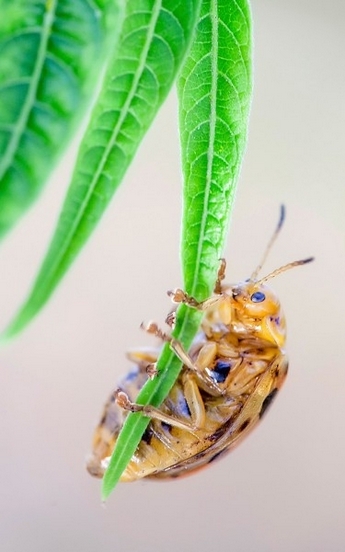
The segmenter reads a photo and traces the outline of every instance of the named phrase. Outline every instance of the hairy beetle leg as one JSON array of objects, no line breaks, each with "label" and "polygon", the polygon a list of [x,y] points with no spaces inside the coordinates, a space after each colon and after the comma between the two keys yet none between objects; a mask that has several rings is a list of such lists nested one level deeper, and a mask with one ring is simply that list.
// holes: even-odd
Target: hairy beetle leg
[{"label": "hairy beetle leg", "polygon": [[[219,301],[219,297],[211,297],[203,301],[198,301],[193,297],[188,294],[179,288],[175,289],[167,292],[168,296],[171,297],[172,301],[176,303],[183,303],[193,308],[200,310],[205,310]],[[222,282],[225,278],[226,266],[226,262],[224,258],[221,258],[216,281],[214,289],[214,293],[219,296],[221,296],[222,292]]]},{"label": "hairy beetle leg", "polygon": [[119,389],[114,392],[114,396],[117,403],[121,408],[128,411],[133,413],[140,412],[145,416],[150,418],[155,419],[170,425],[184,430],[193,433],[197,429],[192,423],[184,422],[173,416],[166,414],[160,410],[150,405],[141,405],[130,401],[128,395],[123,391]]},{"label": "hairy beetle leg", "polygon": [[225,277],[226,267],[226,260],[223,258],[220,259],[220,264],[217,275],[217,278],[214,289],[214,293],[220,295],[222,292],[222,281],[223,281]]},{"label": "hairy beetle leg", "polygon": [[217,395],[222,395],[223,391],[219,387],[208,375],[205,371],[207,367],[208,361],[211,361],[210,354],[209,350],[205,356],[201,354],[212,347],[212,352],[211,356],[214,358],[216,354],[216,345],[212,342],[210,342],[203,347],[199,353],[198,360],[202,358],[201,363],[196,363],[184,348],[181,342],[161,330],[155,322],[150,322],[146,327],[143,323],[140,327],[149,333],[154,335],[169,343],[171,348],[179,359],[183,362],[184,365],[201,379],[209,390],[213,391]]},{"label": "hairy beetle leg", "polygon": [[146,366],[145,370],[148,376],[151,380],[155,378],[155,377],[159,375],[159,372],[156,367],[156,363],[151,363]]},{"label": "hairy beetle leg", "polygon": [[138,366],[141,372],[146,372],[150,379],[152,379],[159,374],[156,368],[156,362],[159,354],[159,350],[151,348],[143,348],[137,350],[129,351],[126,355],[129,360],[134,363]]},{"label": "hairy beetle leg", "polygon": [[166,318],[165,321],[166,324],[173,329],[174,329],[176,322],[176,311],[174,310],[170,312],[169,313]]},{"label": "hairy beetle leg", "polygon": [[171,298],[174,303],[183,303],[189,306],[198,310],[204,311],[221,300],[222,295],[211,297],[203,301],[198,301],[193,297],[189,295],[180,288],[176,288],[175,290],[171,290],[167,292],[168,296]]}]

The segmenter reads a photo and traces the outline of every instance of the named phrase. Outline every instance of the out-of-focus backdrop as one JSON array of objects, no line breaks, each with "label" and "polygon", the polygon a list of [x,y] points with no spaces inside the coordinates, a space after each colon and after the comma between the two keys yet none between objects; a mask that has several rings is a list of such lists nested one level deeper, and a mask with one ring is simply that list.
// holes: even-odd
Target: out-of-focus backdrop
[{"label": "out-of-focus backdrop", "polygon": [[[289,377],[285,387],[262,425],[234,452],[198,475],[168,483],[141,482],[120,485],[104,507],[100,501],[100,483],[86,473],[83,462],[104,402],[119,377],[129,369],[125,350],[154,342],[137,328],[142,320],[163,321],[170,305],[165,291],[181,284],[179,265],[180,188],[181,184],[175,96],[169,97],[98,230],[44,312],[21,337],[0,351],[0,547],[2,552],[114,552],[190,551],[229,550],[240,552],[343,552],[345,548],[345,361],[344,356],[345,264],[344,181],[345,3],[341,0],[266,0],[253,2],[255,30],[255,90],[248,147],[240,180],[227,249],[228,279],[234,282],[248,276],[258,261],[275,226],[282,201],[287,207],[287,223],[263,271],[267,272],[291,260],[316,255],[314,264],[294,269],[271,282],[285,307],[288,323]],[[72,149],[61,163],[43,197],[0,248],[0,285],[1,323],[4,327],[26,294],[49,239],[69,178],[75,153]]]}]

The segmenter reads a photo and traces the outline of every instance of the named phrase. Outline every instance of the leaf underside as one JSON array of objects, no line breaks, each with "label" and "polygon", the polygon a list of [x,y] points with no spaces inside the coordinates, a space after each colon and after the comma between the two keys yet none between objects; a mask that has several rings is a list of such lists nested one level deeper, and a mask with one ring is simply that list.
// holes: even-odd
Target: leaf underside
[{"label": "leaf underside", "polygon": [[87,106],[86,100],[94,89],[104,56],[108,21],[114,22],[119,13],[116,0],[94,0],[93,4],[86,0],[48,0],[18,0],[11,2],[0,0],[0,218],[0,240],[13,227],[39,194],[59,156],[69,140],[77,122]]},{"label": "leaf underside", "polygon": [[[180,111],[180,126],[184,191],[183,223],[181,241],[182,264],[185,291],[201,301],[211,295],[224,245],[239,172],[246,142],[249,111],[252,91],[251,50],[252,45],[250,9],[247,0],[203,0],[196,35],[190,51],[182,69],[178,84]],[[149,422],[148,418],[137,413],[129,414],[119,436],[108,468],[103,479],[102,494],[104,501],[113,490],[134,453]],[[181,369],[181,362],[166,344],[157,363],[159,377],[146,383],[137,399],[138,403],[159,406],[168,394]],[[172,334],[188,350],[199,327],[202,314],[183,305],[177,311],[176,326]]]},{"label": "leaf underside", "polygon": [[116,54],[109,62],[102,89],[81,145],[74,173],[55,232],[31,293],[19,312],[2,336],[3,340],[13,337],[25,327],[45,304],[98,223],[133,158],[140,143],[172,85],[192,37],[200,6],[200,0],[128,0],[122,29]]}]

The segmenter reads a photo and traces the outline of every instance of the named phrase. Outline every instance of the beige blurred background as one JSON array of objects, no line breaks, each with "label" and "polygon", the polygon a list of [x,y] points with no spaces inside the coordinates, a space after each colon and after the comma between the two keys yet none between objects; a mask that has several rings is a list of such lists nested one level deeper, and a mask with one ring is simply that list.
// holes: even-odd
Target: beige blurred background
[{"label": "beige blurred background", "polygon": [[[137,328],[142,320],[163,320],[170,306],[165,290],[181,284],[179,268],[180,178],[175,96],[170,96],[136,158],[122,186],[95,235],[49,305],[22,337],[0,352],[0,426],[1,430],[0,487],[0,548],[2,552],[75,552],[128,552],[229,550],[239,552],[340,552],[345,550],[345,369],[344,354],[345,266],[344,179],[345,3],[341,0],[296,0],[258,1],[254,3],[256,81],[248,148],[241,177],[226,254],[231,282],[247,277],[258,261],[277,219],[280,202],[287,204],[287,222],[265,268],[266,272],[288,261],[315,254],[316,263],[287,273],[271,283],[281,297],[288,318],[290,370],[288,382],[263,424],[232,454],[196,476],[169,483],[140,482],[120,485],[105,507],[100,503],[100,483],[85,472],[84,461],[94,428],[107,395],[129,366],[123,355],[128,348],[153,342]],[[47,244],[72,169],[73,150],[64,159],[41,200],[0,249],[1,283],[0,289],[1,323],[4,327],[26,293]]]}]

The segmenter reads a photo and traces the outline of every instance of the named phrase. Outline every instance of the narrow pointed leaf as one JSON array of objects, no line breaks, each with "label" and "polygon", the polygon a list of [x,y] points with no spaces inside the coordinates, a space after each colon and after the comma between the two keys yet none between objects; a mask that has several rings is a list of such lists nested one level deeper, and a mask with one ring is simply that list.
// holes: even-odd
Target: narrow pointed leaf
[{"label": "narrow pointed leaf", "polygon": [[[211,296],[226,236],[236,183],[245,147],[252,87],[251,64],[251,18],[247,0],[203,0],[200,20],[191,50],[183,67],[178,86],[180,106],[180,124],[184,186],[184,202],[182,240],[181,248],[185,290],[201,300]],[[134,452],[150,419],[138,414],[129,414],[117,441],[115,450],[103,479],[102,494],[104,501],[113,490]],[[138,403],[159,406],[175,382],[181,368],[181,363],[166,345],[157,364],[159,375],[156,379],[147,382],[137,398]],[[188,349],[198,329],[201,319],[200,313],[183,305],[177,311],[176,326],[172,334]]]},{"label": "narrow pointed leaf", "polygon": [[199,301],[209,297],[213,290],[220,259],[223,253],[239,173],[246,143],[248,122],[252,91],[251,50],[252,45],[250,8],[248,0],[208,0],[203,2],[198,34],[192,50],[184,66],[178,85],[180,104],[180,121],[183,171],[184,175],[184,209],[181,248],[185,290]]},{"label": "narrow pointed leaf", "polygon": [[86,100],[95,86],[97,76],[105,56],[105,47],[108,24],[113,26],[118,15],[117,0],[73,0],[12,0],[0,0],[0,218],[0,240],[10,230],[39,194],[60,153],[68,141],[76,123],[86,106]]},{"label": "narrow pointed leaf", "polygon": [[82,143],[71,185],[67,195],[55,233],[31,294],[19,313],[5,333],[5,338],[14,336],[32,319],[45,303],[94,229],[123,177],[144,135],[171,87],[191,39],[200,8],[200,0],[128,0],[123,28],[116,56],[110,63],[101,93]]}]

